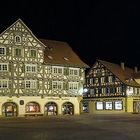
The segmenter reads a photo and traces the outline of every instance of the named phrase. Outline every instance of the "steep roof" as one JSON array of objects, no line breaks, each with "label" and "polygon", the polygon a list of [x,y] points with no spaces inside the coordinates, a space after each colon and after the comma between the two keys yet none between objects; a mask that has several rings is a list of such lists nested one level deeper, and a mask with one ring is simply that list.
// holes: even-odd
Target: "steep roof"
[{"label": "steep roof", "polygon": [[96,60],[99,62],[103,65],[111,72],[119,79],[124,83],[127,85],[132,86],[140,87],[140,85],[134,80],[134,76],[135,72],[133,69],[126,67],[124,67],[124,70],[122,69],[120,65],[116,64],[101,60]]},{"label": "steep roof", "polygon": [[79,67],[88,68],[89,66],[82,61],[79,57],[72,49],[69,45],[68,43],[59,41],[49,40],[43,39],[41,39],[39,40],[47,46],[45,50],[44,59],[45,64],[49,64],[62,65],[66,66]]}]

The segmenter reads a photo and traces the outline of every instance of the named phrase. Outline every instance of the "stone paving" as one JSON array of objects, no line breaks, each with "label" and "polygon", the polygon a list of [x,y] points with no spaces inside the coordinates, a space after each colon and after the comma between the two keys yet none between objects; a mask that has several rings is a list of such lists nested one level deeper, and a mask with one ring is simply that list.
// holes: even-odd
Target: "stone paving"
[{"label": "stone paving", "polygon": [[140,114],[127,114],[123,113],[125,114],[93,114],[91,115],[87,114],[83,114],[79,116],[56,116],[40,117],[36,117],[14,118],[0,118],[0,140],[139,140],[140,138]]}]

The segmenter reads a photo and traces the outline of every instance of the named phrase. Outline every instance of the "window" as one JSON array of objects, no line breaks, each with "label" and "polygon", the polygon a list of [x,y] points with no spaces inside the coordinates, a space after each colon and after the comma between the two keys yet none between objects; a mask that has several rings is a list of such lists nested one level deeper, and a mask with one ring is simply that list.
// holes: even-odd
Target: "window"
[{"label": "window", "polygon": [[53,81],[52,84],[52,89],[61,89],[59,90],[63,89],[63,82],[61,81]]},{"label": "window", "polygon": [[36,89],[37,85],[36,80],[26,80],[25,83],[25,88],[28,89]]},{"label": "window", "polygon": [[103,110],[103,102],[96,102],[96,109],[99,110]]},{"label": "window", "polygon": [[116,90],[117,93],[121,93],[121,87],[117,87]]},{"label": "window", "polygon": [[16,48],[15,51],[15,56],[21,56],[21,49],[20,48]]},{"label": "window", "polygon": [[104,94],[106,93],[106,88],[101,88],[101,93]]},{"label": "window", "polygon": [[90,85],[93,85],[93,78],[90,78]]},{"label": "window", "polygon": [[90,89],[90,95],[94,95],[95,91],[95,89]]},{"label": "window", "polygon": [[8,64],[2,63],[0,65],[0,71],[8,71]]},{"label": "window", "polygon": [[113,82],[113,77],[111,76],[108,77],[108,82]]},{"label": "window", "polygon": [[25,108],[27,113],[38,112],[40,112],[40,108],[39,104],[34,102],[31,102],[25,105],[27,106]]},{"label": "window", "polygon": [[30,55],[32,58],[36,58],[36,50],[32,49],[31,51],[30,49]]},{"label": "window", "polygon": [[78,82],[69,82],[69,90],[78,90]]},{"label": "window", "polygon": [[69,71],[69,75],[72,76],[79,76],[79,69],[77,68],[70,68]]},{"label": "window", "polygon": [[16,35],[15,38],[15,42],[17,43],[21,43],[21,37],[18,35]]},{"label": "window", "polygon": [[8,80],[0,80],[0,89],[3,88],[8,88]]},{"label": "window", "polygon": [[98,78],[95,78],[95,82],[94,80],[95,84],[98,84],[99,81]]},{"label": "window", "polygon": [[122,110],[123,108],[122,101],[115,101],[115,109],[118,110]]},{"label": "window", "polygon": [[0,55],[5,55],[6,53],[6,48],[2,47],[0,47]]},{"label": "window", "polygon": [[26,72],[29,73],[36,73],[37,71],[37,66],[32,64],[26,64]]},{"label": "window", "polygon": [[113,108],[112,103],[113,102],[105,102],[105,109],[108,110],[112,110],[112,106]]},{"label": "window", "polygon": [[63,68],[61,67],[52,67],[53,74],[63,74]]},{"label": "window", "polygon": [[105,83],[105,77],[101,77],[101,83]]}]

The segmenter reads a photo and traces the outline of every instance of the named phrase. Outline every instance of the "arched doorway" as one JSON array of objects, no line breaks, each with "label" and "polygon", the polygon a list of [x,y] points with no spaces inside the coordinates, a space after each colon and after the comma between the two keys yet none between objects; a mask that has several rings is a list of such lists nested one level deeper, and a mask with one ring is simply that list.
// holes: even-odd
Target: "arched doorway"
[{"label": "arched doorway", "polygon": [[17,107],[16,103],[12,102],[7,102],[3,104],[2,109],[2,115],[4,116],[9,117],[12,116],[10,117],[14,116],[17,116]]},{"label": "arched doorway", "polygon": [[34,102],[30,102],[26,104],[25,108],[25,112],[28,113],[36,113],[40,112],[40,105],[38,103]]},{"label": "arched doorway", "polygon": [[48,102],[45,106],[45,114],[48,115],[57,115],[57,111],[58,113],[57,108],[57,104],[54,102]]},{"label": "arched doorway", "polygon": [[62,109],[63,115],[69,115],[67,114],[72,115],[74,114],[74,107],[72,103],[68,102],[67,102],[62,105]]}]

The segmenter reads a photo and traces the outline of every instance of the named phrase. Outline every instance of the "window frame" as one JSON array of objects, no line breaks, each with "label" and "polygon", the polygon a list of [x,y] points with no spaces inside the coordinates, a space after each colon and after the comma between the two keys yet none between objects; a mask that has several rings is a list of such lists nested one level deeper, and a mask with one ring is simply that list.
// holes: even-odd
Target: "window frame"
[{"label": "window frame", "polygon": [[[5,55],[6,55],[6,47],[0,47],[0,56]],[[1,49],[4,49],[4,51],[2,51],[3,52],[5,53],[1,53],[1,51]]]},{"label": "window frame", "polygon": [[[25,89],[37,89],[37,81],[35,80],[25,80]],[[28,81],[29,83],[27,83]],[[28,84],[28,86],[26,85]]]},{"label": "window frame", "polygon": [[63,90],[63,81],[52,81],[52,90]]},{"label": "window frame", "polygon": [[78,91],[79,87],[79,83],[77,82],[69,82],[68,85],[68,89],[72,91]]},{"label": "window frame", "polygon": [[[9,80],[4,79],[0,79],[0,89],[8,89],[9,87]],[[5,82],[4,84],[5,81],[7,86],[4,86]],[[1,87],[1,85],[2,85],[2,86]]]},{"label": "window frame", "polygon": [[[25,72],[28,73],[37,73],[37,65],[35,64],[26,64],[25,67]],[[33,70],[35,67],[35,71]],[[28,69],[28,67],[29,67],[29,68]]]},{"label": "window frame", "polygon": [[69,76],[79,76],[79,68],[69,68]]},{"label": "window frame", "polygon": [[17,35],[15,37],[15,43],[17,44],[21,44],[21,36]]},{"label": "window frame", "polygon": [[[52,73],[55,74],[64,74],[64,68],[59,66],[52,66]],[[61,73],[60,71],[61,69]]]},{"label": "window frame", "polygon": [[[9,66],[8,63],[0,63],[0,72],[7,72],[9,70],[9,67],[8,66]],[[3,67],[4,65],[7,66],[7,70],[4,70],[4,67]],[[2,70],[1,67],[3,68]],[[2,65],[2,66],[1,66]]]},{"label": "window frame", "polygon": [[[30,49],[30,56],[31,58],[36,58],[37,57],[37,50],[36,49]],[[34,54],[36,54],[34,55]],[[34,53],[35,52],[35,53]]]},{"label": "window frame", "polygon": [[[104,110],[104,102],[100,101],[97,101],[96,104],[96,110]],[[101,103],[101,108],[98,107],[98,104]]]},{"label": "window frame", "polygon": [[[21,57],[22,56],[22,49],[21,48],[16,48],[14,49],[15,53],[14,56],[16,56],[16,57]],[[21,50],[19,51],[19,50]],[[18,51],[17,50],[18,50]],[[18,53],[17,52],[18,52]],[[20,53],[19,52],[20,52]],[[20,55],[19,55],[20,54]]]}]

